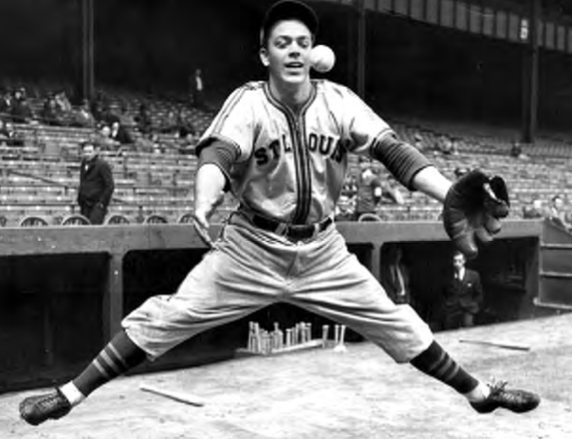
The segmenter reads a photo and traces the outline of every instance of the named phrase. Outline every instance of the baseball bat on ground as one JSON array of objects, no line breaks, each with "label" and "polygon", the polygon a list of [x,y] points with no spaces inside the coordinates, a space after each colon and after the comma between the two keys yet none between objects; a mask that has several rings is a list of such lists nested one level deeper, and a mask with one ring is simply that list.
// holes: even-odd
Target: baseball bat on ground
[{"label": "baseball bat on ground", "polygon": [[204,405],[204,401],[197,396],[186,393],[180,392],[176,392],[168,390],[161,389],[147,384],[140,384],[140,390],[150,393],[168,398],[173,400],[191,405],[200,407]]},{"label": "baseball bat on ground", "polygon": [[530,351],[530,346],[513,343],[491,341],[464,339],[459,339],[459,341],[465,343],[482,345],[495,347],[514,350],[526,351]]}]

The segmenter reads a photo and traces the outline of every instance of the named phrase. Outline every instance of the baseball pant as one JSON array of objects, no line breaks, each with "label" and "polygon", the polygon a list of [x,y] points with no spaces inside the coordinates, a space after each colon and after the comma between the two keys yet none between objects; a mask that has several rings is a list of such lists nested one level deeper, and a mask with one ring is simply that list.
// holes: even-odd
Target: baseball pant
[{"label": "baseball pant", "polygon": [[434,339],[429,328],[410,306],[394,304],[374,277],[347,249],[345,241],[333,225],[311,240],[295,242],[254,227],[240,215],[233,215],[230,222],[223,229],[214,249],[207,253],[201,262],[192,269],[174,294],[153,296],[123,319],[122,325],[131,339],[153,359],[163,354],[178,344],[203,331],[244,317],[268,305],[278,302],[287,302],[323,316],[351,328],[382,348],[397,362],[408,362],[426,349]]}]

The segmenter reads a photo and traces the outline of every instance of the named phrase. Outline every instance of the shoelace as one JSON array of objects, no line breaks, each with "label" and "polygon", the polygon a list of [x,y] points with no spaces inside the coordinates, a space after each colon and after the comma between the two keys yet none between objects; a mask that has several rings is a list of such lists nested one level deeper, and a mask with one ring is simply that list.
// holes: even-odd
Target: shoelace
[{"label": "shoelace", "polygon": [[506,386],[508,382],[504,381],[500,380],[502,381],[495,381],[491,386],[490,384],[491,395],[497,395],[503,392],[504,392]]},{"label": "shoelace", "polygon": [[517,392],[511,392],[504,390],[508,382],[506,381],[497,381],[491,386],[491,396],[493,397],[503,395],[504,400],[512,404],[520,403],[522,399],[520,394]]}]

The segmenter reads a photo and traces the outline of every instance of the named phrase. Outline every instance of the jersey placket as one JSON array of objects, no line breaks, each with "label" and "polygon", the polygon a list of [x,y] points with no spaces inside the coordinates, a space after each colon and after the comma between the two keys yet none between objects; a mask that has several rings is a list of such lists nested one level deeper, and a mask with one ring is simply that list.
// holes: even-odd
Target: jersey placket
[{"label": "jersey placket", "polygon": [[307,146],[305,140],[305,126],[303,122],[304,112],[301,111],[297,116],[292,113],[288,116],[292,118],[290,125],[291,129],[293,141],[293,149],[295,153],[294,157],[297,163],[296,165],[298,185],[297,204],[295,212],[292,221],[295,224],[304,224],[310,210],[311,192],[311,179],[309,165],[309,160]]},{"label": "jersey placket", "polygon": [[270,102],[284,114],[289,128],[295,164],[295,175],[297,186],[297,200],[296,207],[291,222],[293,224],[304,224],[310,212],[312,186],[311,181],[310,160],[306,143],[305,123],[304,123],[306,111],[314,100],[316,95],[315,87],[312,87],[312,94],[308,100],[296,115],[292,110],[275,99],[273,97],[267,88],[265,88],[266,95]]}]

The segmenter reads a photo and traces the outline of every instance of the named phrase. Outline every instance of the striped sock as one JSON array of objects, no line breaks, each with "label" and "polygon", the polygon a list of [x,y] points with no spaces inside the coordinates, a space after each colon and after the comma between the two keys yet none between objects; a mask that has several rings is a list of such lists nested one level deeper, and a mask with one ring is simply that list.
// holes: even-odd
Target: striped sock
[{"label": "striped sock", "polygon": [[126,372],[146,359],[146,353],[132,342],[124,331],[121,331],[112,339],[79,376],[72,381],[76,388],[85,396],[87,396],[96,389],[109,381]]},{"label": "striped sock", "polygon": [[411,361],[412,365],[422,372],[439,380],[455,389],[458,393],[466,394],[472,391],[479,385],[479,381],[468,373],[454,361],[442,347],[434,340],[429,347]]}]

